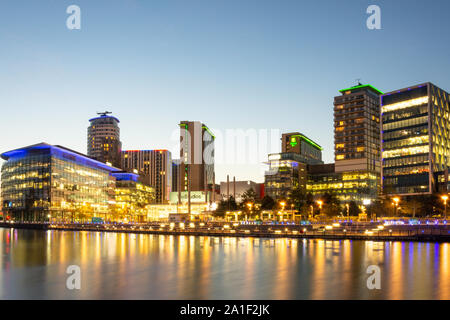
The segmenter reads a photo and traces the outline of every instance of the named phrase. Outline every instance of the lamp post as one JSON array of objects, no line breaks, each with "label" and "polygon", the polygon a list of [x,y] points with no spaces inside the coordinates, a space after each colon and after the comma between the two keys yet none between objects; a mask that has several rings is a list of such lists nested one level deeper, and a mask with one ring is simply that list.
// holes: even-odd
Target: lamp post
[{"label": "lamp post", "polygon": [[397,216],[398,206],[400,199],[398,197],[394,197],[396,198],[393,198],[395,208],[395,212],[394,216]]},{"label": "lamp post", "polygon": [[347,215],[347,220],[349,220],[349,203],[346,203]]},{"label": "lamp post", "polygon": [[283,219],[284,209],[286,205],[286,202],[282,201],[281,200],[280,204],[282,208],[280,214],[280,221],[284,220]]},{"label": "lamp post", "polygon": [[444,195],[441,197],[444,202],[445,209],[444,214],[444,219],[448,218],[447,217],[447,205],[448,195]]},{"label": "lamp post", "polygon": [[368,211],[367,208],[368,210],[368,206],[370,210],[370,207],[369,206],[371,205],[371,199],[364,199],[363,201],[363,205],[365,209],[366,210],[367,210],[367,212],[368,217],[372,218],[371,217],[371,213],[369,209]]},{"label": "lamp post", "polygon": [[321,213],[323,202],[322,200],[318,200],[317,203],[319,206],[319,215]]},{"label": "lamp post", "polygon": [[252,212],[253,203],[252,202],[248,202],[247,205],[248,209],[249,207],[249,213],[251,218]]}]

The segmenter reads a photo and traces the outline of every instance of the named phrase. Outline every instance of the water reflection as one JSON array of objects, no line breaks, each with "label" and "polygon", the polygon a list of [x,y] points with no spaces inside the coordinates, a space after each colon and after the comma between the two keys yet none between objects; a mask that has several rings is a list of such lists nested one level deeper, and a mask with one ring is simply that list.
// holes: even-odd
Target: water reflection
[{"label": "water reflection", "polygon": [[[340,299],[450,299],[449,244],[394,242],[308,240],[141,235],[112,233],[44,231],[0,229],[0,299],[7,299]],[[80,265],[82,272],[82,288],[78,291],[67,290],[65,285],[67,277],[66,268],[70,265]],[[366,284],[368,276],[366,270],[369,265],[378,265],[381,270],[381,290],[368,290]]]}]

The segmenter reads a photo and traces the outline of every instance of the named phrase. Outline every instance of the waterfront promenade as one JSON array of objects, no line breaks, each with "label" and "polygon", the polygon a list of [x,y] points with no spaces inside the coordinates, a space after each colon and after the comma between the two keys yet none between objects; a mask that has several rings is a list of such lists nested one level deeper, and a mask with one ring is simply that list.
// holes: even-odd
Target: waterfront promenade
[{"label": "waterfront promenade", "polygon": [[329,224],[319,223],[304,225],[298,224],[262,224],[215,222],[205,223],[178,223],[156,222],[144,224],[120,224],[70,223],[60,224],[40,223],[9,223],[1,222],[0,227],[6,228],[73,231],[90,231],[124,233],[171,235],[206,236],[245,237],[274,238],[286,238],[344,240],[401,241],[450,242],[450,226],[442,223],[425,223],[410,225],[385,225],[378,222],[334,223]]}]

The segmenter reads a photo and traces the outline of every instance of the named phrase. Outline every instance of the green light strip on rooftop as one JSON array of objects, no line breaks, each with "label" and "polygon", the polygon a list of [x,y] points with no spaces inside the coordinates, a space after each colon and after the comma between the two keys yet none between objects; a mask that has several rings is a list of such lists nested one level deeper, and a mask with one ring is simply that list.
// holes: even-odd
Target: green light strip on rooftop
[{"label": "green light strip on rooftop", "polygon": [[202,128],[206,130],[213,138],[213,139],[217,138],[215,136],[210,130],[207,126],[202,126]]},{"label": "green light strip on rooftop", "polygon": [[369,85],[360,85],[345,89],[339,90],[340,93],[353,90],[363,88],[370,88],[380,94],[384,94],[384,93],[371,85],[367,84]]},{"label": "green light strip on rooftop", "polygon": [[303,135],[293,135],[290,137],[299,137],[314,147],[322,151],[324,149],[321,146],[316,143],[305,136]]}]

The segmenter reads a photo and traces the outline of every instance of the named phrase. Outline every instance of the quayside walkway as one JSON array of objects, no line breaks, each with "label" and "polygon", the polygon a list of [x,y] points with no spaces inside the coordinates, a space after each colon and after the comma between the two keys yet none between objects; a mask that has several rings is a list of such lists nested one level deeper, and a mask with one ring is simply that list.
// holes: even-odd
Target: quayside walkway
[{"label": "quayside walkway", "polygon": [[349,224],[317,225],[306,225],[291,224],[287,225],[275,224],[267,224],[255,225],[250,224],[217,222],[211,223],[159,223],[155,222],[144,224],[97,224],[91,223],[83,224],[79,223],[67,224],[33,223],[9,223],[1,222],[0,227],[6,228],[75,231],[117,232],[124,233],[170,235],[207,236],[248,237],[276,238],[319,239],[342,240],[403,241],[444,242],[450,242],[450,226],[441,224],[437,225],[383,225],[379,223]]}]

